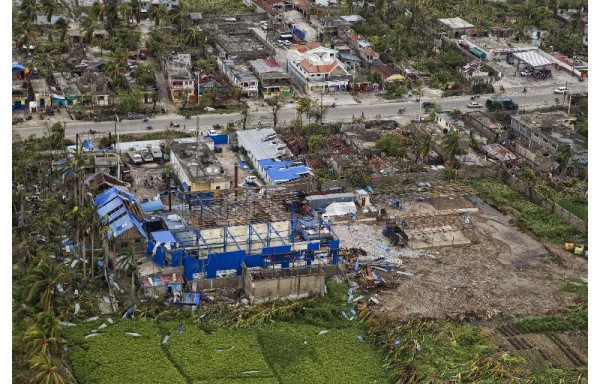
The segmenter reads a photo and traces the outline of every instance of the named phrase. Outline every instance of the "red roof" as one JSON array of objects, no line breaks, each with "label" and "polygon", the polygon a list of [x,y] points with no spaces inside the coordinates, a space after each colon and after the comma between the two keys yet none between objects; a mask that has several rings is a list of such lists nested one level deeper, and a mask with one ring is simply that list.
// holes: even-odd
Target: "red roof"
[{"label": "red roof", "polygon": [[338,64],[335,60],[333,63],[326,65],[315,65],[311,63],[308,59],[304,59],[299,65],[303,68],[309,73],[329,73],[333,71],[338,65]]},{"label": "red roof", "polygon": [[383,80],[395,74],[399,74],[401,72],[386,64],[374,64],[371,66],[371,70],[377,73],[382,76]]}]

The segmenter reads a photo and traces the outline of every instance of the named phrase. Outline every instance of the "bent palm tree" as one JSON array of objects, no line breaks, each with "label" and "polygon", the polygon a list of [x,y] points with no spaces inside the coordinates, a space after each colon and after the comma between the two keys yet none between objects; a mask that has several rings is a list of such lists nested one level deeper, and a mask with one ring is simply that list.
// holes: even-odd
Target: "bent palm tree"
[{"label": "bent palm tree", "polygon": [[60,352],[60,346],[62,345],[63,341],[60,336],[61,327],[59,319],[48,313],[44,312],[41,312],[36,315],[35,323],[26,330],[23,340],[29,356],[32,356],[40,354],[49,354],[56,357]]},{"label": "bent palm tree", "polygon": [[59,364],[59,360],[45,354],[40,354],[33,357],[30,361],[30,363],[35,373],[32,382],[42,384],[64,384],[71,383],[72,379],[66,369]]},{"label": "bent palm tree", "polygon": [[43,310],[47,312],[51,312],[54,302],[54,297],[57,284],[67,281],[68,275],[64,268],[64,264],[56,264],[50,261],[44,261],[34,268],[30,274],[26,276],[26,281],[30,288],[29,294],[28,294],[26,299],[28,303],[37,305]]}]

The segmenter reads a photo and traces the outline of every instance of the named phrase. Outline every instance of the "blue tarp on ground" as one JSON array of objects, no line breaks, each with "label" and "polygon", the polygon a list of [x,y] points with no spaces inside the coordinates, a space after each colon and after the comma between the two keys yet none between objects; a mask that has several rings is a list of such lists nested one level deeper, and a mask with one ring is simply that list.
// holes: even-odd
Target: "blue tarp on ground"
[{"label": "blue tarp on ground", "polygon": [[141,207],[142,211],[146,213],[158,211],[163,210],[164,208],[162,201],[158,200],[152,200],[147,202],[141,203]]},{"label": "blue tarp on ground", "polygon": [[182,296],[181,300],[182,304],[194,305],[198,305],[200,302],[200,293],[183,293]]}]

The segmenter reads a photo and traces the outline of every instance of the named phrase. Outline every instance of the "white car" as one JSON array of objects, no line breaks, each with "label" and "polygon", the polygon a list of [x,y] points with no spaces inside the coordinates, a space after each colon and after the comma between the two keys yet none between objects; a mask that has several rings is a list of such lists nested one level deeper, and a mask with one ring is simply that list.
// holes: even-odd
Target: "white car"
[{"label": "white car", "polygon": [[290,46],[293,44],[289,41],[287,40],[283,40],[285,41],[283,42],[285,46]]},{"label": "white car", "polygon": [[560,87],[556,89],[552,92],[555,94],[564,94],[568,92],[568,89],[565,87]]},{"label": "white car", "polygon": [[470,108],[481,108],[484,106],[479,103],[475,102],[471,102],[467,104],[467,107]]}]

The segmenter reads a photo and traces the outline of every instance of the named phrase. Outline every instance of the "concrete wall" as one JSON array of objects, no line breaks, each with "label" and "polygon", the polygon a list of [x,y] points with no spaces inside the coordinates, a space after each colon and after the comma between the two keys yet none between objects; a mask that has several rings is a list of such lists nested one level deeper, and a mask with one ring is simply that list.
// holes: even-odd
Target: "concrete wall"
[{"label": "concrete wall", "polygon": [[256,304],[279,299],[290,300],[307,297],[312,294],[324,295],[326,272],[322,269],[317,267],[292,270],[278,270],[276,276],[272,278],[268,278],[270,271],[264,271],[266,279],[254,279],[244,266],[243,268],[242,281],[243,288],[251,303]]},{"label": "concrete wall", "polygon": [[587,222],[581,219],[544,196],[534,190],[530,190],[527,185],[514,177],[508,178],[508,184],[512,187],[525,195],[533,202],[538,204],[556,216],[562,219],[583,233],[587,233]]}]

